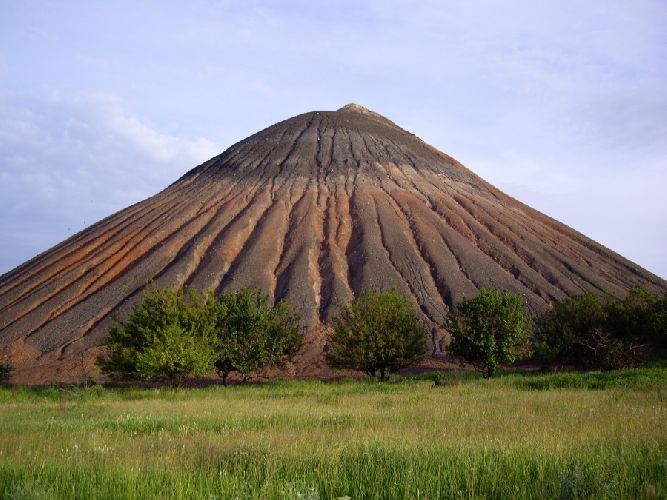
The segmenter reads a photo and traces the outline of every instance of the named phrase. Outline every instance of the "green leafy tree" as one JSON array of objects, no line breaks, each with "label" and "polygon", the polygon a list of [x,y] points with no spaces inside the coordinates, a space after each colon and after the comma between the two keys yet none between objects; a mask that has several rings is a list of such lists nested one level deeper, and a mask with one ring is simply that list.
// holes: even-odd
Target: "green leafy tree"
[{"label": "green leafy tree", "polygon": [[458,313],[448,315],[444,326],[453,338],[450,349],[453,354],[460,356],[470,363],[486,378],[492,377],[500,364],[512,363],[516,359],[519,348],[528,342],[528,336],[531,326],[531,320],[526,311],[523,298],[508,291],[502,291],[484,287],[476,297],[463,300],[458,306]]},{"label": "green leafy tree", "polygon": [[229,373],[236,371],[241,374],[244,381],[266,367],[275,366],[281,367],[298,352],[302,345],[300,319],[292,310],[287,302],[280,301],[272,307],[269,296],[257,289],[250,288],[223,294],[217,299],[214,323],[217,337],[215,367],[226,386]]},{"label": "green leafy tree", "polygon": [[660,295],[640,286],[634,286],[623,300],[619,300],[609,295],[606,302],[606,329],[616,338],[630,340],[657,348],[667,348],[667,293]]},{"label": "green leafy tree", "polygon": [[145,294],[142,302],[135,305],[126,321],[118,321],[110,330],[105,341],[106,353],[96,361],[103,372],[109,374],[115,379],[140,379],[147,380],[168,379],[178,386],[187,375],[201,376],[211,371],[215,355],[214,345],[213,302],[212,296],[203,296],[193,291],[179,291],[162,288],[153,288]]},{"label": "green leafy tree", "polygon": [[380,293],[375,289],[370,289],[357,295],[349,305],[340,307],[339,313],[333,320],[333,330],[329,338],[329,347],[326,356],[328,364],[334,368],[344,368],[360,370],[373,377],[379,373],[381,380],[385,380],[388,373],[413,363],[426,352],[426,339],[429,333],[429,329],[418,313],[413,302],[394,289]]}]

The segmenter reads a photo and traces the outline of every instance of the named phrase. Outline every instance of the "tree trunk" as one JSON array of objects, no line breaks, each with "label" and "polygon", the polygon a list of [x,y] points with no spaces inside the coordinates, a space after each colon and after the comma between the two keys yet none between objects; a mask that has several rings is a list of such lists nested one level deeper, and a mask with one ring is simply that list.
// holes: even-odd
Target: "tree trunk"
[{"label": "tree trunk", "polygon": [[383,367],[381,368],[380,369],[380,381],[385,381],[386,379],[386,369],[387,368]]},{"label": "tree trunk", "polygon": [[484,366],[482,374],[484,379],[488,379],[492,377],[494,373],[494,367],[490,366]]}]

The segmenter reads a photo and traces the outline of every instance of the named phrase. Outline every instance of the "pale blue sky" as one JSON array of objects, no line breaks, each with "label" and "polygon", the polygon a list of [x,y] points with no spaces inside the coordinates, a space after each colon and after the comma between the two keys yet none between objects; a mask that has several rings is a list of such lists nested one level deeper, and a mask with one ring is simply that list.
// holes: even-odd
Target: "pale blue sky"
[{"label": "pale blue sky", "polygon": [[286,117],[314,109],[336,109],[352,101],[376,110],[458,160],[506,192],[573,227],[665,278],[667,271],[667,1],[419,1],[314,2],[22,1],[0,0],[0,274],[112,212],[155,193],[189,169],[250,134]]}]

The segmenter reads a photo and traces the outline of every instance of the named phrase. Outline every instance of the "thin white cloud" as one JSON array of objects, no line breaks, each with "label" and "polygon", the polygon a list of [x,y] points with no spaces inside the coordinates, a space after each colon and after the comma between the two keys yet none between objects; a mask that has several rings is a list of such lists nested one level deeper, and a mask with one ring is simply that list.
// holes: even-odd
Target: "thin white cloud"
[{"label": "thin white cloud", "polygon": [[182,138],[160,132],[129,112],[121,99],[110,95],[94,95],[67,97],[58,92],[45,97],[18,95],[5,96],[0,99],[0,155],[3,160],[0,170],[0,240],[7,243],[0,248],[0,273],[8,270],[26,258],[45,249],[97,220],[159,191],[182,175],[187,168],[191,168],[220,152],[220,147],[207,138]]},{"label": "thin white cloud", "polygon": [[98,97],[93,99],[100,107],[99,112],[103,119],[102,126],[119,140],[135,147],[138,152],[157,162],[168,164],[177,161],[182,161],[186,164],[197,163],[216,155],[219,151],[219,146],[212,141],[202,137],[194,139],[184,139],[162,133],[144,123],[136,117],[129,115],[118,98],[102,98]]}]

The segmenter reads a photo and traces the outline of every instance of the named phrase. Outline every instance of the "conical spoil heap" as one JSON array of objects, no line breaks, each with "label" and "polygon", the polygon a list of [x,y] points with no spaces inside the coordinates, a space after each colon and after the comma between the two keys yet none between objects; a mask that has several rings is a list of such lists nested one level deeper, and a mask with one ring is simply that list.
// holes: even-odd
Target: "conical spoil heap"
[{"label": "conical spoil heap", "polygon": [[[353,104],[334,112],[311,112],[282,121],[230,147],[227,151],[195,168],[159,194],[108,217],[0,277],[0,356],[17,367],[18,380],[33,382],[71,381],[94,369],[93,360],[114,316],[124,317],[151,282],[159,286],[185,285],[218,292],[250,286],[260,287],[276,299],[285,298],[298,309],[306,326],[306,347],[291,372],[317,375],[326,370],[322,360],[323,327],[339,302],[346,302],[357,292],[372,285],[380,289],[394,287],[414,298],[427,320],[439,325],[447,309],[487,285],[523,294],[531,309],[542,310],[554,301],[586,291],[623,295],[637,283],[664,292],[666,282],[594,241],[506,195],[451,158],[376,113]],[[443,333],[434,325],[431,349],[435,356],[443,353]]]}]

